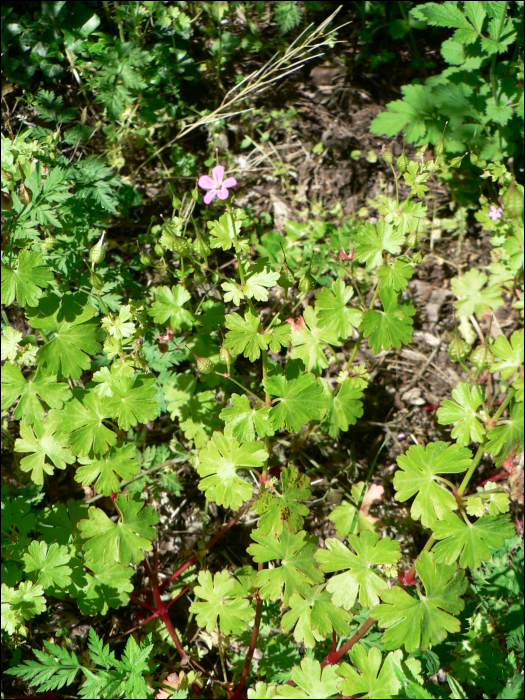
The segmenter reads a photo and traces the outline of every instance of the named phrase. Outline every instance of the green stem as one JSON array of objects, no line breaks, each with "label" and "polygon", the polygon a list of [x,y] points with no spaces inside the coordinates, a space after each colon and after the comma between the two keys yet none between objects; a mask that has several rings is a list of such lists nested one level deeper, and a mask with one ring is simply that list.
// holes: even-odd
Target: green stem
[{"label": "green stem", "polygon": [[396,195],[396,209],[399,208],[399,191],[398,178],[392,163],[390,163],[390,166],[394,176],[395,181]]},{"label": "green stem", "polygon": [[471,465],[466,473],[464,478],[457,492],[457,496],[462,496],[467,488],[469,482],[483,455],[484,451],[484,442],[479,446]]},{"label": "green stem", "polygon": [[220,377],[224,377],[228,379],[259,401],[263,401],[256,394],[232,377],[221,373],[215,372],[213,373]]},{"label": "green stem", "polygon": [[357,505],[350,528],[349,534],[353,533],[364,498],[368,489],[369,482],[374,468],[380,454],[387,442],[387,438],[385,438],[382,443],[375,455],[373,459],[366,477]]}]

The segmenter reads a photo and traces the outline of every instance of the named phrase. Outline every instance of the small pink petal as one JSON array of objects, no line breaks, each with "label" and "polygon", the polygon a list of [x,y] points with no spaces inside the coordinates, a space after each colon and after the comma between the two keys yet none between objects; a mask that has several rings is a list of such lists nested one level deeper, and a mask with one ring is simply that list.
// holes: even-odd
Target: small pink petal
[{"label": "small pink petal", "polygon": [[203,199],[206,204],[209,204],[214,198],[217,193],[217,190],[213,189],[212,189],[204,195]]},{"label": "small pink petal", "polygon": [[228,199],[229,193],[228,188],[227,190],[224,186],[220,189],[216,189],[216,192],[217,196],[220,200],[224,200]]},{"label": "small pink petal", "polygon": [[222,181],[223,183],[225,168],[221,165],[216,165],[212,170],[212,174],[213,178],[218,185],[222,185]]},{"label": "small pink petal", "polygon": [[233,187],[237,185],[237,180],[233,177],[227,177],[222,184],[223,189],[224,188],[228,188]]},{"label": "small pink petal", "polygon": [[207,175],[204,175],[199,178],[198,183],[199,187],[203,188],[204,189],[213,189],[216,187],[216,183]]}]

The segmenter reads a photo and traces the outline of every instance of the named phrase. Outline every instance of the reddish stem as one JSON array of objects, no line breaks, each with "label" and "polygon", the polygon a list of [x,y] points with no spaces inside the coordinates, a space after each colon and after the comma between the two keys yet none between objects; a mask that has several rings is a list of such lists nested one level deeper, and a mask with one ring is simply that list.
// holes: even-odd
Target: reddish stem
[{"label": "reddish stem", "polygon": [[339,650],[330,652],[320,666],[323,668],[328,665],[336,664],[344,655],[351,648],[362,638],[375,622],[374,618],[369,617],[349,640],[339,648]]},{"label": "reddish stem", "polygon": [[256,611],[253,629],[250,640],[250,644],[238,685],[230,696],[231,698],[236,700],[242,698],[242,691],[250,668],[251,662],[257,642],[261,618],[262,612],[262,600],[258,598],[256,606]]}]

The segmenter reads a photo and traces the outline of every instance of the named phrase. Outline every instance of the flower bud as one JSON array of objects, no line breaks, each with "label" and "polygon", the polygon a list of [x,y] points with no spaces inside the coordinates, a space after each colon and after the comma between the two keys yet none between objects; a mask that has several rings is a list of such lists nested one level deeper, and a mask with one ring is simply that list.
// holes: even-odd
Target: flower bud
[{"label": "flower bud", "polygon": [[2,190],[1,193],[1,210],[4,211],[4,210],[9,211],[12,209],[13,205],[13,201],[10,193]]},{"label": "flower bud", "polygon": [[444,149],[444,145],[443,138],[441,138],[436,144],[434,147],[434,151],[435,155],[439,157],[443,154]]},{"label": "flower bud", "polygon": [[201,374],[208,374],[214,371],[214,366],[212,361],[210,358],[194,355],[196,360],[197,368]]},{"label": "flower bud", "polygon": [[223,344],[220,349],[219,356],[220,362],[226,365],[228,369],[228,373],[231,365],[234,361],[234,357],[228,348]]},{"label": "flower bud", "polygon": [[291,269],[286,262],[281,266],[279,281],[278,279],[278,284],[286,290],[290,287],[293,287],[295,280],[293,273]]},{"label": "flower bud", "polygon": [[174,250],[178,253],[180,257],[186,257],[190,254],[191,250],[190,244],[189,244],[188,240],[182,237],[178,236],[173,236],[173,246]]},{"label": "flower bud", "polygon": [[478,370],[483,369],[489,368],[492,364],[494,358],[493,354],[487,344],[483,343],[474,349],[470,356],[470,360],[472,365]]},{"label": "flower bud", "polygon": [[314,277],[309,272],[305,272],[300,278],[298,285],[300,292],[305,293],[312,291],[316,286],[316,281]]},{"label": "flower bud", "polygon": [[457,362],[464,360],[468,355],[471,350],[471,345],[466,341],[458,336],[456,336],[450,343],[448,353],[449,357],[452,361]]},{"label": "flower bud", "polygon": [[102,262],[105,258],[105,250],[104,243],[105,231],[103,231],[102,235],[98,243],[90,249],[89,254],[89,258],[92,263],[97,264]]},{"label": "flower bud", "polygon": [[210,254],[210,247],[207,241],[200,236],[196,236],[198,237],[193,241],[193,248],[194,252],[202,258],[207,258]]},{"label": "flower bud", "polygon": [[148,254],[147,254],[144,253],[140,255],[140,261],[143,265],[147,266],[151,265],[152,259],[151,261],[151,256]]},{"label": "flower bud", "polygon": [[393,160],[393,153],[389,150],[384,148],[384,145],[381,154],[384,161],[388,164],[392,164]]},{"label": "flower bud", "polygon": [[21,182],[18,192],[18,194],[20,201],[24,207],[30,204],[32,200],[32,192]]},{"label": "flower bud", "polygon": [[478,155],[472,152],[470,154],[470,160],[473,165],[478,165],[480,160]]},{"label": "flower bud", "polygon": [[514,181],[513,180],[502,197],[501,201],[504,207],[507,216],[512,219],[517,219],[522,217],[524,212],[524,198],[522,193],[520,193]]},{"label": "flower bud", "polygon": [[403,172],[407,169],[409,161],[405,155],[404,153],[398,157],[397,162],[397,169],[398,167],[399,172]]}]

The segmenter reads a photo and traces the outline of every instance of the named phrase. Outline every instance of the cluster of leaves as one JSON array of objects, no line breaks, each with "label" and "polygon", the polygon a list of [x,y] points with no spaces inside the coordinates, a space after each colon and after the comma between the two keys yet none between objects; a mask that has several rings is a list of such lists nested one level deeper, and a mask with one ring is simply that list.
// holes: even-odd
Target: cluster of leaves
[{"label": "cluster of leaves", "polygon": [[[2,302],[18,323],[2,325],[2,404],[6,428],[17,429],[11,452],[13,475],[2,484],[2,639],[15,653],[58,598],[91,618],[139,601],[151,614],[156,637],[129,638],[119,660],[92,627],[83,659],[63,645],[49,642],[30,659],[13,659],[9,673],[45,693],[75,683],[83,697],[194,697],[206,681],[195,671],[165,679],[151,658],[167,648],[166,633],[184,662],[204,664],[202,650],[172,624],[168,607],[187,593],[193,601],[181,615],[194,616],[201,638],[217,648],[224,671],[230,661],[241,677],[234,689],[216,681],[217,690],[239,698],[249,684],[248,697],[438,697],[443,693],[428,678],[445,666],[453,697],[464,697],[462,683],[490,696],[519,697],[523,692],[522,620],[518,584],[524,556],[509,515],[511,498],[519,501],[520,455],[523,450],[523,330],[472,346],[457,337],[449,352],[466,373],[437,412],[438,423],[451,428],[451,439],[414,445],[398,458],[392,486],[398,503],[410,502],[410,523],[428,534],[428,543],[407,573],[398,569],[404,554],[395,524],[384,527],[363,505],[374,498],[363,481],[329,514],[338,535],[320,542],[308,533],[314,475],[299,468],[293,449],[314,432],[334,440],[362,417],[370,373],[354,360],[362,341],[377,356],[411,343],[416,310],[405,293],[416,266],[422,261],[428,180],[461,165],[461,157],[445,164],[443,141],[429,160],[424,145],[412,160],[384,151],[384,159],[411,190],[406,200],[384,198],[378,220],[340,228],[289,225],[289,239],[275,233],[252,242],[247,212],[222,202],[205,228],[195,221],[197,195],[173,200],[173,217],[154,228],[155,285],[136,282],[153,263],[151,254],[126,258],[99,233],[116,216],[129,206],[129,191],[104,161],[89,156],[73,164],[60,153],[61,133],[34,127],[2,141],[2,206],[6,243],[2,258]],[[246,553],[251,565],[214,571],[203,565],[205,545],[161,584],[145,556],[164,535],[149,471],[158,471],[163,492],[181,494],[172,464],[193,465],[203,503],[236,511],[231,526],[250,508],[256,521]],[[451,282],[459,319],[495,311],[503,304],[502,288],[523,290],[523,192],[502,163],[491,163],[482,172],[499,186],[504,206],[497,221],[490,219],[488,202],[482,202],[478,220],[491,229],[495,256],[489,274],[472,269]],[[115,121],[144,89],[149,62],[139,44],[98,37],[88,60],[97,62],[97,95]],[[508,489],[490,485],[470,495],[467,488],[484,452],[510,472],[515,484]],[[145,5],[149,22],[169,32],[183,33],[185,6]],[[177,439],[146,451],[143,425],[170,416]],[[81,498],[56,503],[48,495],[64,475],[93,494],[88,504]],[[202,3],[218,34],[217,66],[229,46],[220,27],[226,3]],[[50,121],[63,119],[56,96],[43,92],[38,99]],[[151,598],[139,599],[132,580],[142,565],[151,585]],[[296,10],[284,3],[276,11],[285,34]],[[486,670],[488,657],[500,656],[497,681]],[[250,664],[256,643],[264,650],[255,673]],[[69,58],[77,70],[85,58],[81,45]],[[322,260],[328,245],[341,250],[333,261]],[[115,81],[115,65],[122,65],[122,82]],[[134,16],[122,14],[123,27]]]}]

